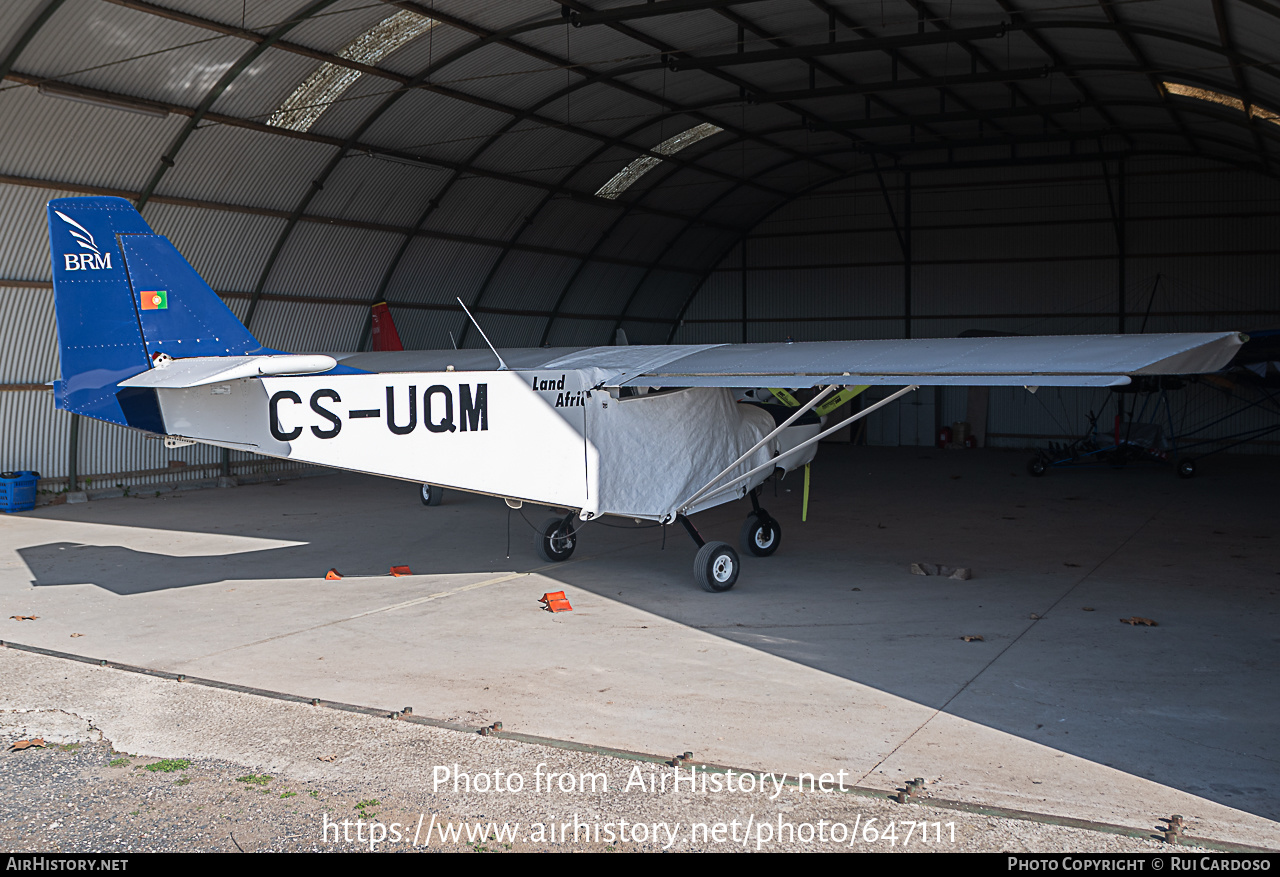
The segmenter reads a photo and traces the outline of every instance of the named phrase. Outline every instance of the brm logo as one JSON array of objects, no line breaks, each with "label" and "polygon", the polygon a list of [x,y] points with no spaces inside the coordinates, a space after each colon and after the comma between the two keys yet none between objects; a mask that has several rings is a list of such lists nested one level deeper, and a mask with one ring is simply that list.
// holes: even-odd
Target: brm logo
[{"label": "brm logo", "polygon": [[64,254],[64,263],[66,271],[81,270],[94,270],[111,269],[110,253],[102,254],[97,246],[93,236],[86,228],[60,211],[54,210],[55,214],[70,226],[70,233],[77,243],[85,252]]}]

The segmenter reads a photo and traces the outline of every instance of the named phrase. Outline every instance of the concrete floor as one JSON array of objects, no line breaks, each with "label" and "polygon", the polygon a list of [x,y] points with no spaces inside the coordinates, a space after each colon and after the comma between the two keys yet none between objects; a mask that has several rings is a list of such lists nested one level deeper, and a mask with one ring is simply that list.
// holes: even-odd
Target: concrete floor
[{"label": "concrete floor", "polygon": [[[588,525],[571,562],[550,567],[540,562],[522,516],[509,512],[499,500],[450,493],[439,508],[421,507],[413,485],[345,474],[280,483],[47,507],[0,520],[0,639],[248,685],[474,723],[500,720],[511,730],[653,753],[692,751],[702,760],[777,771],[843,771],[856,784],[890,789],[923,775],[935,796],[1135,826],[1181,812],[1201,836],[1280,849],[1280,678],[1280,547],[1274,509],[1280,460],[1216,456],[1187,482],[1165,468],[1053,472],[1039,480],[1026,476],[1024,453],[858,448],[825,445],[815,466],[808,524],[800,522],[800,478],[788,481],[762,502],[785,526],[782,548],[772,559],[747,558],[734,591],[706,594],[692,582],[693,545],[681,530],[636,529]],[[703,536],[735,543],[746,505],[738,502],[698,516]],[[913,560],[974,568],[968,582],[908,575]],[[540,610],[538,596],[564,588],[575,611],[555,616]],[[1158,627],[1133,627],[1118,620],[1135,615],[1155,619]],[[388,567],[404,564],[416,575],[388,578]],[[527,519],[538,524],[548,512],[526,507]],[[330,566],[348,577],[325,582]]]}]

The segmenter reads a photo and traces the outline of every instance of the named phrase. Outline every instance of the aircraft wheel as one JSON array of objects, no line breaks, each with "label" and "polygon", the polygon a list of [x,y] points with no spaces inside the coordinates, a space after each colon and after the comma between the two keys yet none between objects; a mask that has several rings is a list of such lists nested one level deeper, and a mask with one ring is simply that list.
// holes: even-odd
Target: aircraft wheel
[{"label": "aircraft wheel", "polygon": [[1044,475],[1047,470],[1047,466],[1043,458],[1037,456],[1028,461],[1027,468],[1028,473],[1034,477],[1039,477]]},{"label": "aircraft wheel", "polygon": [[1177,467],[1177,473],[1180,478],[1190,478],[1194,476],[1196,472],[1196,465],[1194,460],[1182,460]]},{"label": "aircraft wheel", "polygon": [[694,570],[695,579],[703,589],[712,592],[723,592],[732,588],[736,582],[739,572],[740,562],[737,554],[731,546],[723,542],[712,542],[702,546],[695,559]]},{"label": "aircraft wheel", "polygon": [[437,486],[423,483],[421,486],[421,491],[420,495],[421,501],[424,506],[437,506],[441,504],[444,493],[444,488]]},{"label": "aircraft wheel", "polygon": [[740,532],[740,544],[744,550],[756,556],[765,557],[772,555],[779,548],[781,537],[780,524],[766,513],[757,514],[753,513],[746,518]]},{"label": "aircraft wheel", "polygon": [[576,546],[576,535],[566,529],[565,519],[557,517],[546,519],[541,527],[536,538],[536,543],[539,555],[548,562],[561,562],[567,560],[573,553]]}]

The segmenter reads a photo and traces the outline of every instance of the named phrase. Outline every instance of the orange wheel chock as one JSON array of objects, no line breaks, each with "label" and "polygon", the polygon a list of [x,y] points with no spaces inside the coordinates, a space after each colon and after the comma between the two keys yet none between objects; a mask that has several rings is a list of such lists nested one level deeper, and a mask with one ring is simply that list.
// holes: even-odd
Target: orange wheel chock
[{"label": "orange wheel chock", "polygon": [[340,580],[344,577],[334,568],[332,568],[327,571],[325,578],[327,580]]},{"label": "orange wheel chock", "polygon": [[543,603],[546,610],[554,613],[573,610],[563,591],[559,592],[545,593],[539,602]]},{"label": "orange wheel chock", "polygon": [[392,566],[390,569],[390,575],[396,577],[407,576],[411,576],[412,572],[408,566]]}]

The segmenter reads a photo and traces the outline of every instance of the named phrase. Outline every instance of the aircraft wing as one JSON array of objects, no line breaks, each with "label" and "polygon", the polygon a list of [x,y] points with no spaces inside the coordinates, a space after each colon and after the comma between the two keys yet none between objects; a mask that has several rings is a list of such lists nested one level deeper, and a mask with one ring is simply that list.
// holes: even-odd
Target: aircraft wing
[{"label": "aircraft wing", "polygon": [[1246,339],[1238,332],[1219,333],[963,338],[729,345],[689,353],[621,381],[621,385],[728,387],[745,384],[797,388],[830,384],[1092,386],[1116,386],[1128,384],[1132,375],[1188,374],[1212,372],[1224,367]]},{"label": "aircraft wing", "polygon": [[[1214,372],[1225,366],[1247,338],[1236,332],[1123,335],[1035,336],[705,345],[664,345],[501,351],[515,370],[587,370],[593,372],[592,386],[721,387],[766,386],[794,389],[833,384],[851,385],[1124,386],[1136,375],[1192,374]],[[440,370],[458,360],[457,368],[496,369],[496,358],[487,349],[459,351],[340,355],[343,364],[374,372]]]}]

